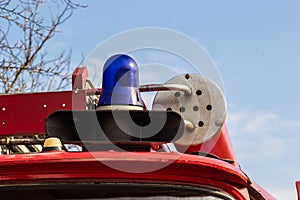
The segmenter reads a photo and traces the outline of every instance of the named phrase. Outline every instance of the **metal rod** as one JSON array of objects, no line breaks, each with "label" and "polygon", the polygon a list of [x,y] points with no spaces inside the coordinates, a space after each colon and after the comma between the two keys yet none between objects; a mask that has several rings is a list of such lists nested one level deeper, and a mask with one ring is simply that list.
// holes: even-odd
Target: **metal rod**
[{"label": "metal rod", "polygon": [[[182,84],[149,84],[147,85],[143,85],[139,86],[139,88],[140,92],[144,92],[161,91],[169,91],[167,90],[181,91],[185,93],[187,95],[191,95],[192,92],[190,87],[186,85]],[[91,89],[86,89],[86,94],[89,95],[100,95],[102,90],[101,88],[93,88]]]},{"label": "metal rod", "polygon": [[43,144],[43,143],[45,139],[32,138],[12,139],[7,138],[5,139],[0,139],[0,145],[18,145],[35,144]]},{"label": "metal rod", "polygon": [[190,95],[192,92],[190,87],[186,85],[182,84],[150,84],[148,85],[141,85],[139,88],[141,92],[161,91],[172,90],[176,91],[180,91],[185,92],[186,95]]}]

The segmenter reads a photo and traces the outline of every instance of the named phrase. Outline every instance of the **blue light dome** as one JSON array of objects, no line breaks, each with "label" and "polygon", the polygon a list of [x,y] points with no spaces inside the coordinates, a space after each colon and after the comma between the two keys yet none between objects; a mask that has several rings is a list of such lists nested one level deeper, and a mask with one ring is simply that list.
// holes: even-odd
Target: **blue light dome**
[{"label": "blue light dome", "polygon": [[135,60],[131,57],[127,55],[123,54],[118,54],[110,57],[105,63],[103,68],[102,91],[99,101],[98,106],[115,105],[122,105],[143,106],[143,102],[140,95],[139,88],[139,81],[138,66]]}]

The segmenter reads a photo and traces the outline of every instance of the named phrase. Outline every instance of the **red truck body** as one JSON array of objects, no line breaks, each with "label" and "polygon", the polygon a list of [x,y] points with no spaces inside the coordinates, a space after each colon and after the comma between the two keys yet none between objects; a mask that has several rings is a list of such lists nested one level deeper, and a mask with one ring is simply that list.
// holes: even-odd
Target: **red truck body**
[{"label": "red truck body", "polygon": [[[180,196],[181,193],[183,197],[196,196],[197,188],[216,192],[216,196],[221,199],[239,199],[244,200],[253,199],[276,199],[256,184],[241,170],[235,157],[225,124],[218,134],[210,140],[198,145],[192,145],[182,153],[180,144],[176,146],[178,152],[137,151],[129,152],[122,152],[111,150],[80,151],[76,152],[61,151],[18,153],[0,155],[0,198],[13,199],[28,195],[33,199],[38,198],[43,194],[54,195],[49,198],[84,198],[127,197],[131,194],[138,197],[155,196]],[[42,145],[46,134],[45,125],[45,119],[52,113],[59,110],[87,110],[87,98],[92,95],[100,95],[101,89],[86,88],[87,78],[87,71],[85,67],[75,69],[73,75],[72,90],[68,91],[3,95],[0,95],[0,136],[1,146],[8,148],[15,145]],[[190,155],[191,152],[201,151],[207,155]],[[97,188],[92,190],[89,186],[101,185],[106,191]],[[161,145],[160,143],[145,144],[149,146]],[[30,136],[41,137],[35,140]],[[132,189],[141,191],[135,193]],[[121,166],[122,170],[114,166]],[[81,196],[77,192],[82,191]],[[181,191],[178,195],[176,190]],[[167,194],[162,192],[167,190]]]}]

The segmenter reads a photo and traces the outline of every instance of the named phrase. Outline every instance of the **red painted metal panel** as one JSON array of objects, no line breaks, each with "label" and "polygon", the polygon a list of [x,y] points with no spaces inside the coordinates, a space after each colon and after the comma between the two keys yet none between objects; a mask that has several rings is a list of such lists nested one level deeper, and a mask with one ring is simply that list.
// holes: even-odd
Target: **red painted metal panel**
[{"label": "red painted metal panel", "polygon": [[73,109],[82,110],[86,108],[86,98],[85,91],[80,90],[78,91],[50,92],[38,93],[27,93],[8,95],[0,95],[0,136],[17,135],[40,134],[46,133],[45,132],[44,122],[48,115],[55,111],[60,110],[69,110]]},{"label": "red painted metal panel", "polygon": [[268,200],[273,200],[277,199],[275,198],[270,194],[262,188],[257,184],[254,182],[253,181],[249,188],[249,192],[251,197],[252,195],[253,199],[258,200],[263,200],[267,199]]},{"label": "red painted metal panel", "polygon": [[300,200],[300,181],[296,181],[296,186],[297,192],[298,200]]},{"label": "red painted metal panel", "polygon": [[[203,186],[203,185],[221,189],[232,195],[238,199],[249,199],[249,195],[244,190],[249,186],[250,182],[247,176],[238,168],[223,161],[199,156],[187,155],[176,153],[157,153],[147,152],[142,153],[118,152],[96,152],[92,154],[88,153],[46,153],[26,155],[6,155],[1,156],[0,169],[1,173],[0,178],[0,184],[7,184],[35,182],[63,181],[86,180],[94,181],[99,180],[106,182],[145,182],[183,184]],[[160,165],[171,160],[170,164],[163,168],[145,173],[133,173],[123,172],[109,167],[110,163],[116,166],[128,166],[139,171],[141,167]]]},{"label": "red painted metal panel", "polygon": [[[233,151],[228,131],[225,124],[217,135],[216,135],[210,140],[202,144],[190,146],[186,151],[187,153],[196,152],[203,152],[212,154],[222,159],[228,160],[233,162],[234,165],[238,166],[235,155]],[[186,147],[182,147],[178,146],[179,150],[184,148]]]},{"label": "red painted metal panel", "polygon": [[88,75],[88,72],[86,67],[77,67],[74,71],[72,75],[72,88],[75,89],[85,89],[86,87],[86,83]]},{"label": "red painted metal panel", "polygon": [[77,89],[72,91],[54,92],[26,93],[7,95],[0,95],[0,136],[20,135],[43,134],[45,133],[45,119],[53,112],[60,110],[86,110],[86,91],[84,90],[86,82],[88,74],[86,67],[77,67],[72,76],[72,86]]}]

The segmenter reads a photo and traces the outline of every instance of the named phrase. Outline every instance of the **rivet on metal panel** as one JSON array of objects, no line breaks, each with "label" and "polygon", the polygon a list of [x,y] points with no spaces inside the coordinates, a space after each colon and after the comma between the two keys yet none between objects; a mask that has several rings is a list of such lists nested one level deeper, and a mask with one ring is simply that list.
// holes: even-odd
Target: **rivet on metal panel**
[{"label": "rivet on metal panel", "polygon": [[6,108],[4,107],[3,106],[2,111],[6,111]]},{"label": "rivet on metal panel", "polygon": [[2,121],[2,124],[5,125],[6,123],[6,121]]},{"label": "rivet on metal panel", "polygon": [[65,107],[67,105],[64,103],[63,102],[62,107]]},{"label": "rivet on metal panel", "polygon": [[45,104],[44,103],[43,108],[47,108],[47,104]]}]

